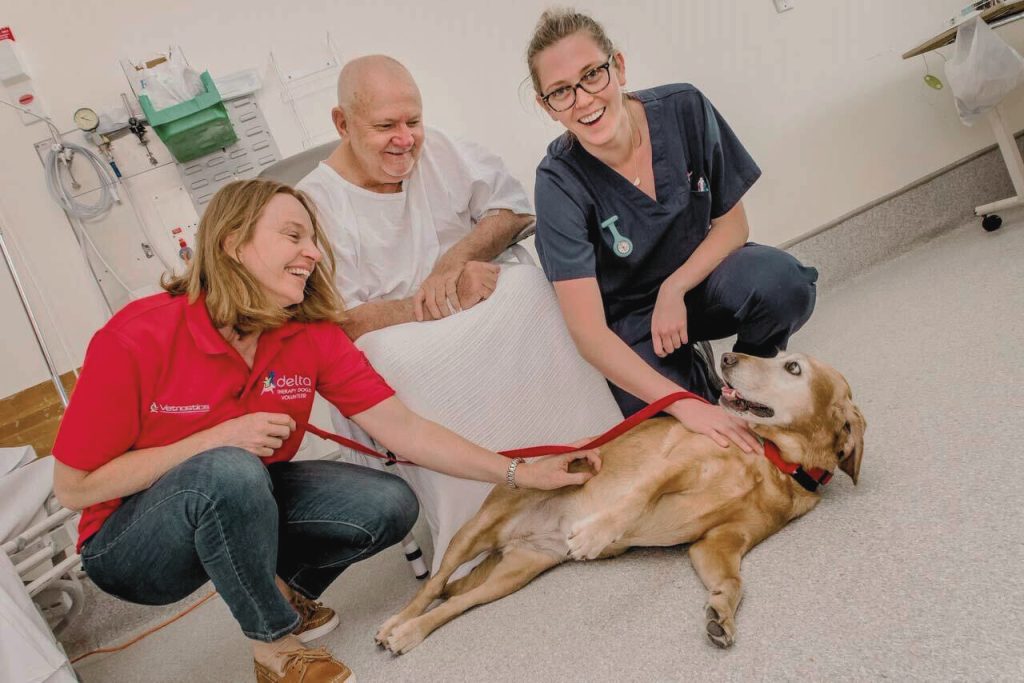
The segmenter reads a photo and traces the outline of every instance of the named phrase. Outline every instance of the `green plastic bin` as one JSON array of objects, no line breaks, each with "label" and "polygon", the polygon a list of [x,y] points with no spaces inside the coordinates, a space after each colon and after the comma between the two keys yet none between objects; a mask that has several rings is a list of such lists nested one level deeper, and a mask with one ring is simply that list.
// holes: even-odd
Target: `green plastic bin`
[{"label": "green plastic bin", "polygon": [[157,111],[152,107],[149,97],[143,94],[139,96],[139,101],[148,122],[176,159],[182,163],[190,161],[232,144],[238,140],[218,91],[209,72],[203,72],[200,77],[205,91],[193,99]]}]

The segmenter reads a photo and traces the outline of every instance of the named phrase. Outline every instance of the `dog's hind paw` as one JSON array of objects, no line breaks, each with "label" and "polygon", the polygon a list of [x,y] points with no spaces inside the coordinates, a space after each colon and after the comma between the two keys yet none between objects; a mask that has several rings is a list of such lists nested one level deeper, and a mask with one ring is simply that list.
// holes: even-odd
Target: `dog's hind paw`
[{"label": "dog's hind paw", "polygon": [[605,523],[595,520],[585,520],[573,526],[567,539],[568,555],[575,560],[594,560],[610,545],[618,539],[618,534]]},{"label": "dog's hind paw", "polygon": [[725,649],[731,647],[735,641],[734,637],[735,633],[732,625],[731,620],[722,619],[713,606],[706,607],[706,631],[710,642],[721,649]]}]

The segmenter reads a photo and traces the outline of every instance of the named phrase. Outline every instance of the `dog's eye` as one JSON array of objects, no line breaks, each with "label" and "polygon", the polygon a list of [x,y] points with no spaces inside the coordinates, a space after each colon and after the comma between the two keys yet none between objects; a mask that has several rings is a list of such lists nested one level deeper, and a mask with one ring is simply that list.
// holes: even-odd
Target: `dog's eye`
[{"label": "dog's eye", "polygon": [[794,361],[791,361],[787,363],[786,362],[785,367],[786,371],[795,376],[799,376],[801,373],[801,369],[800,364]]}]

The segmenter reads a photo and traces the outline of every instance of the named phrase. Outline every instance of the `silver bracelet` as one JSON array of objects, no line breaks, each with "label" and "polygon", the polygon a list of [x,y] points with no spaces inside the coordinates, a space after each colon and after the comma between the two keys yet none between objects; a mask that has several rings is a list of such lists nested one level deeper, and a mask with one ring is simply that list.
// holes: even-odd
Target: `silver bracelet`
[{"label": "silver bracelet", "polygon": [[515,476],[516,470],[519,464],[525,462],[524,458],[515,458],[510,461],[508,467],[506,474],[506,483],[509,488],[513,489],[517,489],[518,487],[515,481]]}]

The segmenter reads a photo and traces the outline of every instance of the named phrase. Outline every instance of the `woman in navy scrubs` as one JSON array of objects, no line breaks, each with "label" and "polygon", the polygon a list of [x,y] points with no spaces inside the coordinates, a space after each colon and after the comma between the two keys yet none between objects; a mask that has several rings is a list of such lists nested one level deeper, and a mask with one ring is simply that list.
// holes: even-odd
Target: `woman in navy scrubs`
[{"label": "woman in navy scrubs", "polygon": [[[713,105],[691,84],[673,84],[626,94],[625,60],[595,20],[571,10],[548,10],[542,15],[526,54],[538,104],[567,131],[551,143],[536,175],[537,247],[546,274],[553,283],[566,322],[581,354],[607,377],[625,415],[682,387],[715,402],[720,398],[713,369],[695,355],[695,343],[737,334],[736,351],[769,358],[785,348],[790,336],[806,322],[814,308],[816,272],[780,250],[747,242],[749,229],[741,198],[762,173]],[[692,430],[707,435],[725,447],[732,441],[748,452],[760,449],[745,423],[717,406],[686,399],[666,410]]]}]

